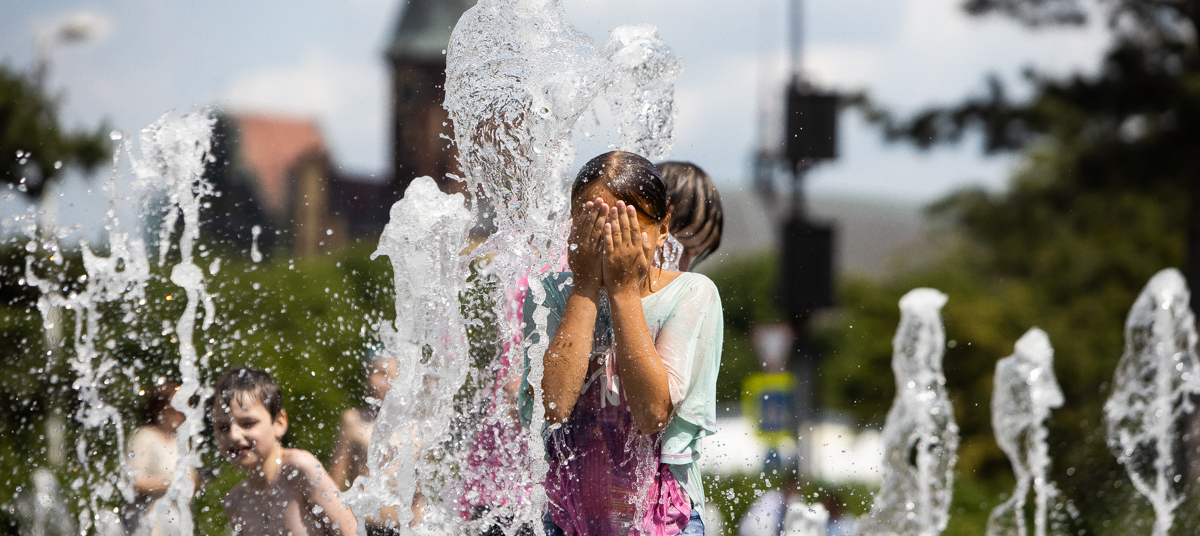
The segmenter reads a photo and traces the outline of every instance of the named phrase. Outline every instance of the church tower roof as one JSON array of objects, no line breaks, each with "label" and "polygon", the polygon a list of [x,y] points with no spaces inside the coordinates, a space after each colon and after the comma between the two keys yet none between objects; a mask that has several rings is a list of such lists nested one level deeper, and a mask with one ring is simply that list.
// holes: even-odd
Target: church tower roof
[{"label": "church tower roof", "polygon": [[393,33],[392,40],[387,50],[387,55],[392,61],[405,60],[433,63],[445,63],[444,51],[448,45],[452,29],[466,10],[475,5],[476,0],[407,0],[406,5],[402,8]]}]

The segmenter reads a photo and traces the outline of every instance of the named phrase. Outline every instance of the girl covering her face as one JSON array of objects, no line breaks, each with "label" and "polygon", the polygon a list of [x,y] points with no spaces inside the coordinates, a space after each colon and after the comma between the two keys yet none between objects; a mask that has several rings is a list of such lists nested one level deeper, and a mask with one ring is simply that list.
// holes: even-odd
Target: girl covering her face
[{"label": "girl covering her face", "polygon": [[[673,271],[653,264],[654,254],[666,241],[670,221],[666,187],[652,163],[632,153],[615,151],[595,157],[582,168],[572,188],[572,226],[568,256],[569,272],[552,273],[530,284],[544,287],[543,299],[526,299],[524,318],[533,320],[536,308],[547,308],[546,326],[527,325],[527,339],[550,338],[543,359],[544,434],[550,469],[544,482],[549,500],[546,529],[553,535],[703,534],[704,498],[698,466],[702,438],[715,431],[715,390],[721,350],[723,319],[717,287],[703,275]],[[534,404],[526,375],[519,393],[522,420],[528,427]]]}]

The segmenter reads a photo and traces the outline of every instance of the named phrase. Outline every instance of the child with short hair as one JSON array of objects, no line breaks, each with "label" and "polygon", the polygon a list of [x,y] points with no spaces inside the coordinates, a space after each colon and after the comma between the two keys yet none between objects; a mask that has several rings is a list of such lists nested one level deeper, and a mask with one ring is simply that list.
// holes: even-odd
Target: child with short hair
[{"label": "child with short hair", "polygon": [[287,430],[288,418],[283,408],[281,390],[267,372],[246,367],[236,367],[226,372],[216,383],[210,409],[217,447],[228,461],[246,473],[246,480],[234,487],[223,499],[224,510],[230,522],[233,535],[259,536],[354,535],[357,525],[354,515],[341,501],[337,486],[318,460],[310,452],[283,447],[281,440]]}]

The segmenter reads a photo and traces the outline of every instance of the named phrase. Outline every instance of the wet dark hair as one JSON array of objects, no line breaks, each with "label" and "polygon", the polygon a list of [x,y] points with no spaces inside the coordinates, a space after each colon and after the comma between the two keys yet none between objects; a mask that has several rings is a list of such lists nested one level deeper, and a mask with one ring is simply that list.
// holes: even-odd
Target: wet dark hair
[{"label": "wet dark hair", "polygon": [[272,420],[276,419],[283,410],[281,389],[266,371],[246,367],[235,367],[224,373],[216,383],[211,401],[211,405],[214,410],[218,407],[231,405],[236,398],[247,396],[263,405],[267,410]]},{"label": "wet dark hair", "polygon": [[593,158],[581,168],[572,187],[571,198],[574,202],[593,185],[598,183],[604,185],[617,199],[635,207],[637,211],[655,223],[661,223],[670,213],[670,204],[668,198],[666,185],[657,168],[648,160],[636,154],[622,151],[612,151]]},{"label": "wet dark hair", "polygon": [[686,162],[667,161],[656,165],[667,187],[672,213],[669,232],[687,249],[693,266],[713,253],[720,246],[723,229],[723,209],[719,194],[709,175],[696,165]]},{"label": "wet dark hair", "polygon": [[145,404],[145,411],[143,415],[144,424],[155,424],[159,415],[166,409],[171,407],[172,400],[176,392],[180,388],[180,384],[173,382],[161,380],[145,390],[147,397]]}]

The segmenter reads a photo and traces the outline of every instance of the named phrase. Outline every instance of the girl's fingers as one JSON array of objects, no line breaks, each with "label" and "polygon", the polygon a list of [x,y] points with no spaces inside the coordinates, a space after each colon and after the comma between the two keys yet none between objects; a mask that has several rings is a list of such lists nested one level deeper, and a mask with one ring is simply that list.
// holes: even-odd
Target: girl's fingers
[{"label": "girl's fingers", "polygon": [[623,245],[630,246],[632,245],[632,235],[630,234],[632,227],[629,221],[628,207],[621,202],[618,202],[620,229],[620,235],[618,238]]},{"label": "girl's fingers", "polygon": [[609,208],[608,217],[608,221],[612,226],[613,235],[614,241],[619,241],[620,226],[619,213],[618,207],[614,206]]},{"label": "girl's fingers", "polygon": [[595,221],[598,216],[598,213],[594,206],[590,201],[584,205],[584,210],[585,212],[583,229],[589,233],[594,226]]},{"label": "girl's fingers", "polygon": [[591,223],[590,233],[588,237],[591,243],[598,245],[603,233],[604,225],[607,220],[608,207],[601,201],[594,205],[594,218]]},{"label": "girl's fingers", "polygon": [[635,208],[632,206],[628,206],[626,210],[629,223],[629,240],[631,246],[636,246],[642,233],[640,229],[640,225]]},{"label": "girl's fingers", "polygon": [[604,232],[604,244],[606,253],[611,253],[614,248],[614,243],[613,234],[612,223],[605,223],[603,228]]}]

